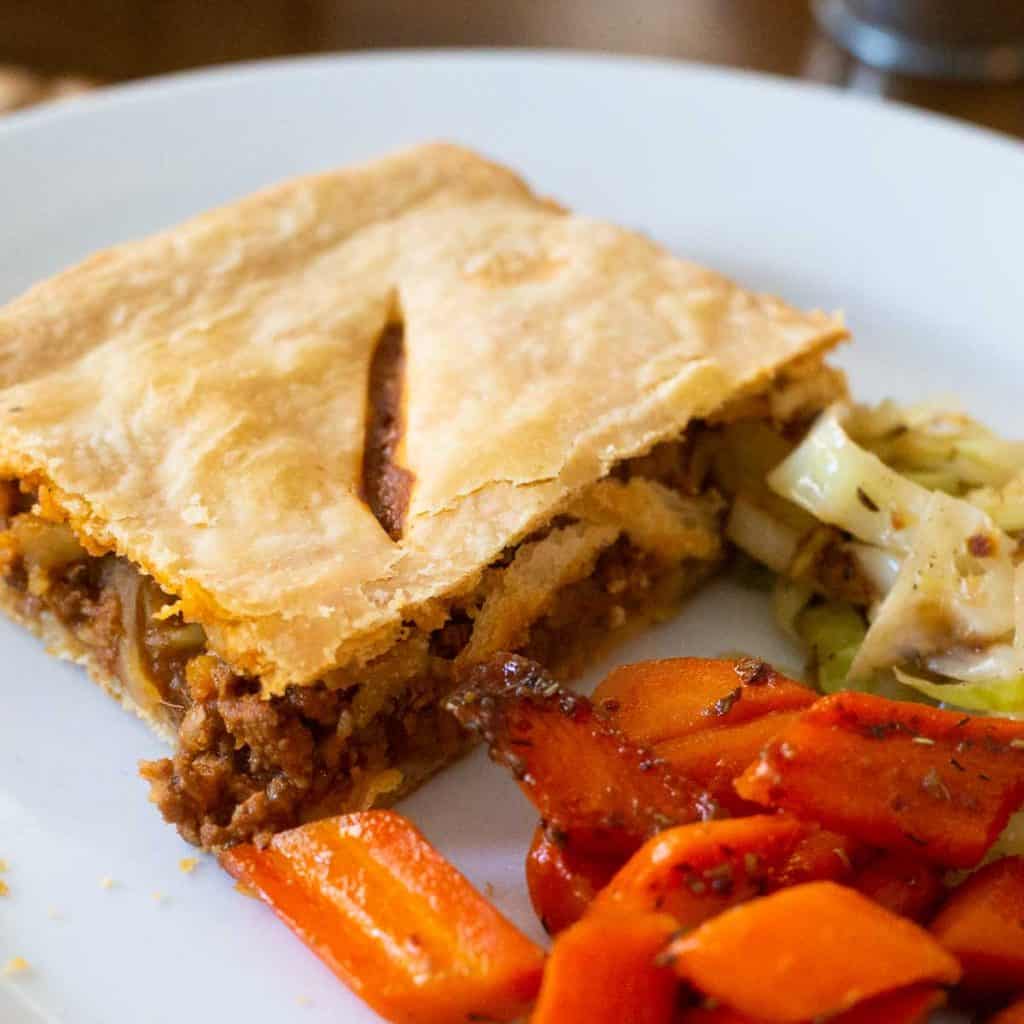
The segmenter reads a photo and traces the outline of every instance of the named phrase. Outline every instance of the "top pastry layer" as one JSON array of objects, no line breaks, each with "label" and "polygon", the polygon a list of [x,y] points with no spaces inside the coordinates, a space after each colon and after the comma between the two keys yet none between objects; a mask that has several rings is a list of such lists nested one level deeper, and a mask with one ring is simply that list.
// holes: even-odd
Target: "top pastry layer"
[{"label": "top pastry layer", "polygon": [[[446,597],[472,584],[496,554],[548,520],[619,460],[642,453],[742,392],[761,387],[782,365],[833,344],[846,334],[839,318],[794,310],[775,298],[750,293],[629,231],[569,213],[537,196],[514,174],[462,148],[434,143],[375,162],[287,182],[142,241],[114,247],[35,287],[0,311],[0,473],[42,485],[44,512],[65,516],[91,551],[113,550],[133,561],[179,599],[174,608],[206,628],[211,647],[241,671],[261,676],[266,693],[313,680],[334,666],[370,658],[395,641],[405,620],[429,621]],[[403,332],[402,436],[395,455],[411,483],[402,534],[393,540],[363,499],[362,480],[371,364],[378,341],[397,324]]]}]

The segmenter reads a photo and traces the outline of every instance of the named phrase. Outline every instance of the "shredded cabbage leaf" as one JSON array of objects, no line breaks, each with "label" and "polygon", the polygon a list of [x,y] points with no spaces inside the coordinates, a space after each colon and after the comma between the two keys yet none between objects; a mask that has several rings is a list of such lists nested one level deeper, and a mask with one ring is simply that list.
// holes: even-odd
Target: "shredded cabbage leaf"
[{"label": "shredded cabbage leaf", "polygon": [[867,678],[853,679],[850,674],[850,668],[868,627],[861,610],[845,602],[827,602],[809,606],[796,620],[797,634],[811,652],[811,681],[821,692],[832,693],[844,690],[858,690],[895,700],[927,702],[932,701],[920,693],[901,684],[892,672],[879,672]]},{"label": "shredded cabbage leaf", "polygon": [[1024,712],[1024,675],[1003,679],[992,679],[974,682],[934,682],[904,671],[897,667],[892,670],[900,683],[921,693],[935,701],[961,709],[1003,716],[1016,716]]},{"label": "shredded cabbage leaf", "polygon": [[800,534],[791,527],[780,521],[744,495],[740,495],[734,500],[726,527],[726,536],[742,550],[777,573],[784,574],[796,553]]},{"label": "shredded cabbage leaf", "polygon": [[868,630],[863,616],[849,604],[833,602],[807,607],[796,620],[796,631],[812,652],[812,664],[815,670],[817,687],[824,693],[833,693],[846,688],[851,666]]},{"label": "shredded cabbage leaf", "polygon": [[875,407],[855,407],[845,421],[846,432],[858,444],[875,454],[897,472],[931,489],[940,489],[954,496],[963,496],[974,487],[1002,488],[1024,471],[1024,443],[1003,439],[958,409],[955,400],[946,399],[905,407],[886,401]]},{"label": "shredded cabbage leaf", "polygon": [[999,643],[979,650],[970,648],[957,647],[931,656],[924,660],[924,664],[931,673],[959,682],[979,682],[996,679],[1004,679],[1024,674],[1024,659],[1014,645]]},{"label": "shredded cabbage leaf", "polygon": [[1013,570],[1013,605],[1014,631],[1013,642],[995,643],[979,649],[975,647],[956,647],[928,658],[925,664],[931,673],[964,683],[990,684],[994,681],[1010,680],[1024,676],[1024,563]]},{"label": "shredded cabbage leaf", "polygon": [[871,583],[879,595],[885,595],[890,591],[898,576],[902,562],[898,554],[866,544],[857,542],[850,542],[843,547],[852,555],[863,577]]},{"label": "shredded cabbage leaf", "polygon": [[741,420],[723,427],[714,449],[713,462],[715,481],[725,493],[733,496],[742,495],[782,523],[801,534],[815,525],[813,518],[793,504],[779,497],[768,487],[766,479],[770,471],[782,461],[793,449],[794,445],[785,439],[766,422],[755,420]]},{"label": "shredded cabbage leaf", "polygon": [[977,711],[1024,714],[1024,565],[1014,566],[1018,532],[1024,534],[1024,443],[1003,440],[947,403],[902,407],[887,401],[873,408],[836,404],[821,415],[797,447],[769,438],[770,431],[734,425],[726,428],[719,475],[728,475],[726,490],[736,495],[726,533],[740,549],[778,574],[773,600],[780,625],[809,646],[819,687],[826,692],[853,687],[910,699],[930,699]]},{"label": "shredded cabbage leaf", "polygon": [[1024,810],[1011,817],[1005,829],[986,855],[985,864],[1007,856],[1024,856]]},{"label": "shredded cabbage leaf", "polygon": [[1001,529],[1009,533],[1017,533],[1024,532],[1024,472],[1001,488],[988,487],[972,490],[965,496],[968,501],[985,511]]},{"label": "shredded cabbage leaf", "polygon": [[818,520],[844,529],[862,541],[884,549],[905,553],[911,550],[917,525],[923,517],[931,492],[887,467],[878,457],[855,444],[843,429],[840,420],[848,408],[842,405],[832,407],[821,415],[804,440],[766,479],[774,492],[808,511]]},{"label": "shredded cabbage leaf", "polygon": [[932,493],[916,535],[916,544],[904,561],[893,587],[878,609],[851,671],[855,677],[865,676],[881,668],[921,661],[959,647],[983,648],[1014,635],[1014,570],[1012,562],[1013,542],[978,509],[940,492]]}]

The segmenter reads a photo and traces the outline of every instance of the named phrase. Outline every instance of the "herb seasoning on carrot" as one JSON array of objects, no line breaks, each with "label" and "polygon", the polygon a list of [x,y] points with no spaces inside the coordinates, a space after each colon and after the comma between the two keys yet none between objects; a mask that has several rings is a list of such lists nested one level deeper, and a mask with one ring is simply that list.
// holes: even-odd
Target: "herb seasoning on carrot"
[{"label": "herb seasoning on carrot", "polygon": [[808,827],[786,816],[757,816],[745,818],[693,824],[670,829],[648,841],[625,865],[600,894],[591,909],[595,913],[615,909],[639,912],[661,910],[671,914],[682,928],[692,928],[725,909],[763,893],[787,862]]},{"label": "herb seasoning on carrot", "polygon": [[700,788],[625,736],[585,698],[565,690],[537,664],[519,656],[505,655],[475,668],[448,704],[462,725],[488,742],[492,759],[510,769],[545,821],[560,826],[618,830],[642,840],[665,827],[712,816],[716,809]]},{"label": "herb seasoning on carrot", "polygon": [[678,658],[637,663],[618,667],[598,686],[593,695],[594,704],[608,713],[618,728],[641,744],[657,744],[714,728],[739,725],[768,714],[801,710],[811,705],[816,697],[814,691],[781,675],[765,663],[749,659],[737,661],[718,659]]},{"label": "herb seasoning on carrot", "polygon": [[786,810],[877,847],[903,850],[947,867],[971,867],[978,864],[1024,799],[1024,724],[998,719],[969,717],[924,706],[892,701],[866,694],[845,692],[821,699],[796,719],[737,781],[736,789],[744,799]]}]

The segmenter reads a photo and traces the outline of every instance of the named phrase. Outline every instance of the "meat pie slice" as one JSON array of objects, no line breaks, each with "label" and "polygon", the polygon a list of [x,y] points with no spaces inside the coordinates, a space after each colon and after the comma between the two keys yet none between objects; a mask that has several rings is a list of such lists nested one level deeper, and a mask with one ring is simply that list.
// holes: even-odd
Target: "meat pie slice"
[{"label": "meat pie slice", "polygon": [[8,614],[43,637],[54,653],[83,663],[98,682],[175,745],[171,758],[143,766],[155,801],[188,840],[213,848],[270,834],[306,818],[392,801],[460,752],[466,739],[442,706],[457,666],[500,650],[520,650],[556,669],[576,669],[629,624],[661,612],[711,572],[722,557],[722,500],[706,486],[706,439],[724,417],[799,424],[843,390],[842,377],[822,364],[821,355],[845,334],[840,320],[748,292],[626,230],[566,212],[536,195],[513,173],[457,146],[427,145],[361,166],[290,181],[148,239],[108,250],[36,287],[0,311],[0,600]]}]

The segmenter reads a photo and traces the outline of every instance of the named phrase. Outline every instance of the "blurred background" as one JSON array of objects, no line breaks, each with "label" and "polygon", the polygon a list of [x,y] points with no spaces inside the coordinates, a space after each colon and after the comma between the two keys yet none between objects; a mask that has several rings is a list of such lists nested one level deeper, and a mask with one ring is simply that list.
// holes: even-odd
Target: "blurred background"
[{"label": "blurred background", "polygon": [[472,46],[560,47],[675,58],[757,70],[833,84],[850,90],[912,103],[1024,138],[1024,3],[1019,0],[758,0],[0,0],[0,112],[72,95],[97,85],[212,64],[291,54],[409,47]]}]

